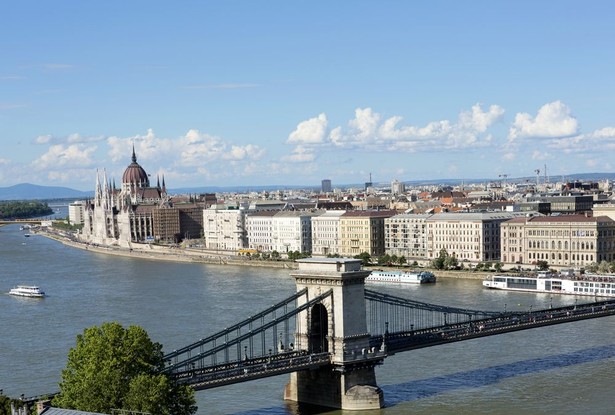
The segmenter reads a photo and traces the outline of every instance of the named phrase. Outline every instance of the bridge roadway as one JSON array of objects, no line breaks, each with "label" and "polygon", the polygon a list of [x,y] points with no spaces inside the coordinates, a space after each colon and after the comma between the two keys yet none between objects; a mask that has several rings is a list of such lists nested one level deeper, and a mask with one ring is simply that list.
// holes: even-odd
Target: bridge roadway
[{"label": "bridge roadway", "polygon": [[[369,350],[363,351],[363,356],[348,355],[348,362],[359,360],[378,364],[382,363],[387,356],[406,351],[466,340],[576,321],[615,315],[615,299],[591,303],[519,313],[515,312],[505,312],[498,316],[470,321],[466,323],[450,324],[416,330],[385,334],[371,337]],[[197,391],[302,370],[313,369],[329,365],[335,366],[330,353],[311,353],[305,350],[298,350],[273,354],[265,357],[255,358],[218,365],[191,369],[178,372],[171,372],[171,377],[184,384],[189,384]]]}]

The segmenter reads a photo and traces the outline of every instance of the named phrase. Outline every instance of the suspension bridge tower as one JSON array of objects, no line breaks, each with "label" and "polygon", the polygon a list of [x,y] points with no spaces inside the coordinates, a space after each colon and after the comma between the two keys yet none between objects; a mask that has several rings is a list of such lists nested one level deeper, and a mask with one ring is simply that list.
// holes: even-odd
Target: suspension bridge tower
[{"label": "suspension bridge tower", "polygon": [[303,295],[299,301],[306,302],[310,299],[330,291],[331,294],[297,317],[295,339],[298,348],[314,353],[329,353],[331,357],[331,364],[318,369],[293,372],[285,390],[285,399],[308,404],[351,410],[380,409],[384,404],[383,392],[376,384],[375,366],[382,363],[387,354],[384,347],[370,348],[369,342],[370,336],[367,330],[365,295],[364,291],[365,279],[371,271],[361,270],[361,259],[325,258],[309,258],[297,261],[300,269],[290,274],[296,279],[297,292],[307,287],[307,298]]}]

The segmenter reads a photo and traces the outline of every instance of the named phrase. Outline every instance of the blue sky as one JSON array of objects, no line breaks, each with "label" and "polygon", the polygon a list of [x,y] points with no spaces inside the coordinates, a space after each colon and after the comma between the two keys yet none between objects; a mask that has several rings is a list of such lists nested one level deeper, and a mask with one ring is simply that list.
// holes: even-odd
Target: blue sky
[{"label": "blue sky", "polygon": [[134,143],[139,163],[153,176],[164,175],[168,187],[259,185],[318,185],[325,177],[337,185],[367,181],[371,172],[373,182],[447,178],[459,179],[534,176],[534,170],[547,168],[549,175],[559,177],[581,172],[615,172],[611,152],[615,146],[615,5],[607,1],[414,1],[85,1],[6,1],[0,3],[0,187],[25,182],[90,190],[94,187],[97,169],[120,182]]}]

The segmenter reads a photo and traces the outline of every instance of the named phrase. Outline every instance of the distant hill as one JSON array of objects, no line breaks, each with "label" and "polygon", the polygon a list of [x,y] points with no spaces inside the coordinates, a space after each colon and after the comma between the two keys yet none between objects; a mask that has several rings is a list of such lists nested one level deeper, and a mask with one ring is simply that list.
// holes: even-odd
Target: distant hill
[{"label": "distant hill", "polygon": [[65,187],[49,186],[43,186],[25,183],[7,187],[0,187],[0,200],[34,200],[71,198],[80,199],[92,197],[93,192],[85,192]]},{"label": "distant hill", "polygon": [[[85,199],[94,197],[94,191],[81,191],[65,187],[35,185],[26,183],[5,187],[0,187],[0,200],[38,200],[61,199]],[[271,191],[295,189],[320,189],[320,183],[310,185],[272,185],[232,186],[223,187],[215,186],[209,186],[169,189],[170,194],[222,193],[229,192]],[[492,181],[503,181],[499,178],[467,179],[446,179],[416,180],[404,181],[408,185],[452,185],[478,183],[486,183]],[[584,181],[615,180],[615,173],[579,173],[562,176],[554,175],[549,177],[551,182],[564,181]],[[507,177],[507,183],[536,182],[536,176],[515,178]],[[346,188],[351,187],[362,188],[364,184],[334,184],[334,187]],[[383,182],[375,185],[389,185]],[[544,176],[541,176],[541,184],[544,180]]]}]

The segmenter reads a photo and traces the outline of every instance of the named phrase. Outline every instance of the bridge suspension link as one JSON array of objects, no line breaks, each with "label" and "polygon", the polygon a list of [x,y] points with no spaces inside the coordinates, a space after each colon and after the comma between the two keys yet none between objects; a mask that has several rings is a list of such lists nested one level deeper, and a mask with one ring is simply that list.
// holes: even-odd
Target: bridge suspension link
[{"label": "bridge suspension link", "polygon": [[231,332],[247,325],[250,325],[260,319],[262,324],[264,318],[275,310],[295,301],[302,296],[307,294],[307,288],[298,292],[284,300],[278,303],[273,305],[265,310],[220,332],[181,348],[169,353],[164,356],[164,360],[168,361],[176,357],[205,344],[212,342],[215,338],[219,338],[227,332]]},{"label": "bridge suspension link", "polygon": [[[264,345],[264,342],[267,331],[273,328],[272,335],[273,340],[272,345],[269,349],[269,356],[273,353],[277,354],[279,350],[277,346],[278,334],[276,333],[278,325],[286,322],[300,313],[307,310],[316,304],[321,302],[326,298],[332,295],[333,290],[329,290],[324,293],[285,313],[282,316],[276,317],[273,308],[269,309],[274,316],[269,322],[265,322],[259,327],[255,328],[249,324],[259,319],[263,320],[262,316],[267,313],[260,313],[254,317],[246,320],[230,329],[226,329],[205,339],[193,344],[192,348],[188,347],[183,349],[186,356],[193,347],[201,347],[204,343],[206,339],[213,345],[209,349],[196,355],[179,360],[175,358],[178,354],[166,355],[176,359],[166,359],[168,365],[164,370],[166,373],[173,373],[194,369],[198,362],[200,367],[204,367],[203,360],[208,357],[212,357],[212,364],[217,365],[216,356],[220,353],[224,353],[225,364],[234,360],[229,357],[229,351],[234,347],[240,350],[239,354],[236,358],[236,362],[242,360],[241,351],[241,345],[245,342],[249,343],[252,338],[260,335]],[[253,328],[250,331],[242,334],[239,329],[241,325]],[[232,334],[231,329],[237,333],[236,338],[229,338],[229,334]],[[216,345],[216,339],[224,338],[224,343]],[[266,356],[265,349],[261,351],[262,356]],[[291,301],[285,301],[279,304],[287,304]],[[297,298],[300,297],[296,295],[290,298]],[[250,356],[254,358],[252,350]],[[305,294],[302,289],[301,293]]]}]

